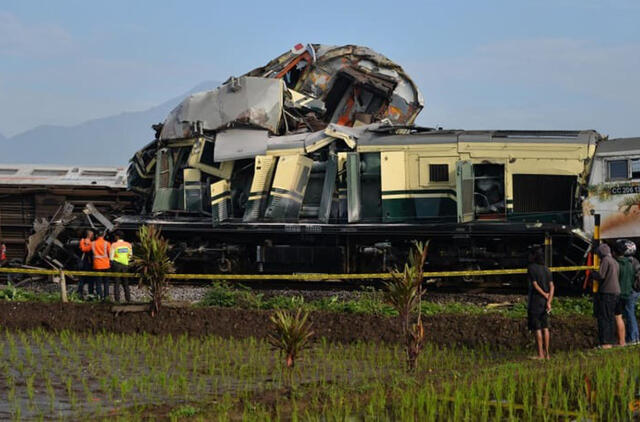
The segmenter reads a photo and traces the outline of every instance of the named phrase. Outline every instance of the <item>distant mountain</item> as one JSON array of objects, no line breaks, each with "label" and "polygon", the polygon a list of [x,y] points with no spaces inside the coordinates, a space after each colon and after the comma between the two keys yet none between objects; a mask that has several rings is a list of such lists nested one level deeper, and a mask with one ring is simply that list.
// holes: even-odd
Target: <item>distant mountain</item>
[{"label": "distant mountain", "polygon": [[185,97],[195,92],[213,89],[218,86],[219,82],[207,81],[197,85],[188,92],[147,110],[135,112],[126,112],[111,116],[87,121],[75,126],[63,126],[43,125],[8,138],[0,135],[0,144],[3,152],[0,156],[0,163],[28,163],[49,164],[125,166],[134,153],[153,139],[154,133],[150,125],[163,121],[169,112]]}]

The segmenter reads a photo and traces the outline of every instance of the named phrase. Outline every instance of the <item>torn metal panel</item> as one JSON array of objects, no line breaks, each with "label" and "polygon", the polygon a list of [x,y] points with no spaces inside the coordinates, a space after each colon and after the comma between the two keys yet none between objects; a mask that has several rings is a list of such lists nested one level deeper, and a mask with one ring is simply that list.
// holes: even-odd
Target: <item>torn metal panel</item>
[{"label": "torn metal panel", "polygon": [[231,129],[217,132],[215,140],[214,155],[214,162],[220,162],[236,160],[247,158],[252,158],[258,155],[262,155],[266,154],[269,137],[268,131],[255,129]]},{"label": "torn metal panel", "polygon": [[318,216],[319,221],[326,223],[328,222],[330,217],[335,198],[338,163],[337,155],[334,153],[330,153],[326,165],[323,183],[322,196],[321,201],[319,205]]},{"label": "torn metal panel", "polygon": [[232,172],[234,165],[234,161],[227,161],[220,163],[216,163],[214,160],[214,148],[215,150],[214,140],[204,137],[202,137],[197,139],[190,152],[187,162],[188,166],[200,170],[209,175],[223,179],[227,179],[231,177]]},{"label": "torn metal panel", "polygon": [[227,83],[212,91],[202,92],[191,95],[177,106],[169,115],[165,121],[160,136],[160,140],[169,139],[191,137],[193,125],[201,121],[201,129],[211,131],[236,125],[251,126],[265,129],[276,134],[282,117],[284,85],[283,80],[251,77],[242,77],[237,79],[232,79]]},{"label": "torn metal panel", "polygon": [[310,134],[305,132],[291,135],[272,137],[268,139],[267,151],[269,155],[280,155],[303,154],[305,151],[305,140]]},{"label": "torn metal panel", "polygon": [[288,100],[288,105],[293,108],[305,108],[315,113],[319,113],[321,115],[326,112],[326,108],[324,102],[320,100],[304,94],[298,92],[290,89],[288,93],[290,97]]},{"label": "torn metal panel", "polygon": [[254,174],[243,218],[243,222],[254,222],[263,216],[265,210],[274,173],[277,161],[277,157],[269,156],[259,156],[255,158],[254,169]]}]

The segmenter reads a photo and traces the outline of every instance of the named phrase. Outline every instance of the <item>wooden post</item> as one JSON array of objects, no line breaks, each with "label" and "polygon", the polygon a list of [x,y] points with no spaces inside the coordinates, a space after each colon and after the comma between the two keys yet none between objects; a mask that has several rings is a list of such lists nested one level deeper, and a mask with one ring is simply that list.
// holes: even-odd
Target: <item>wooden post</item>
[{"label": "wooden post", "polygon": [[63,303],[67,303],[68,302],[66,286],[66,278],[64,273],[61,269],[60,274],[60,281],[61,295],[61,299]]}]

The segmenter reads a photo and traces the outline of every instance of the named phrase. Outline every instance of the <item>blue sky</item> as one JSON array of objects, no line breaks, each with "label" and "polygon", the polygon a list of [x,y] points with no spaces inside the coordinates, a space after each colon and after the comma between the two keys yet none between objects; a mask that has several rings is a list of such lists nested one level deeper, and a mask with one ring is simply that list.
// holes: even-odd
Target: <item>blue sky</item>
[{"label": "blue sky", "polygon": [[635,0],[601,1],[594,0],[361,2],[329,1],[320,2],[148,1],[55,1],[1,0],[0,5],[0,133],[10,136],[42,124],[69,125],[112,114],[148,108],[182,93],[205,80],[224,80],[263,64],[298,42],[367,45],[403,65],[422,91],[427,104],[417,123],[469,129],[499,128],[510,129],[595,129],[612,136],[640,136],[640,2]]}]

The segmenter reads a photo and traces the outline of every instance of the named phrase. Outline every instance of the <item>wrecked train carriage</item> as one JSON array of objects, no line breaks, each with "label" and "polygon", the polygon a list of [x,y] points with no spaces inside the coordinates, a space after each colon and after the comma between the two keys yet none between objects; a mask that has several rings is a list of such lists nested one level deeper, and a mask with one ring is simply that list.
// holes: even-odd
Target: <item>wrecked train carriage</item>
[{"label": "wrecked train carriage", "polygon": [[[205,253],[221,271],[267,271],[271,272],[316,271],[356,272],[384,271],[403,262],[411,240],[418,238],[433,239],[429,260],[430,269],[513,267],[523,265],[527,247],[532,243],[541,243],[546,233],[555,236],[556,263],[576,263],[581,261],[589,243],[579,232],[580,197],[599,136],[596,132],[520,131],[452,131],[400,128],[379,123],[353,128],[331,124],[321,131],[281,136],[269,136],[265,130],[252,158],[232,147],[260,131],[244,129],[227,129],[222,139],[234,139],[226,146],[202,137],[195,139],[190,154],[190,163],[210,161],[220,177],[207,185],[194,179],[190,185],[187,180],[193,168],[183,169],[185,183],[178,190],[182,203],[167,211],[182,212],[182,216],[169,217],[159,212],[154,218],[122,217],[121,224],[132,227],[144,222],[158,223],[181,244],[186,254]],[[211,217],[204,217],[196,211],[209,200]],[[227,156],[230,161],[215,163],[216,152]],[[233,163],[227,178],[221,173],[225,163]],[[209,153],[201,146],[210,142]]]},{"label": "wrecked train carriage", "polygon": [[555,235],[556,257],[580,263],[589,244],[576,228],[580,193],[599,134],[594,132],[442,131],[411,126],[424,104],[420,93],[401,67],[367,48],[353,46],[335,47],[302,44],[241,78],[232,78],[216,90],[192,95],[173,110],[163,124],[156,126],[157,139],[134,156],[129,171],[129,185],[147,201],[141,216],[122,216],[119,223],[132,229],[147,222],[161,225],[179,247],[182,262],[198,261],[203,271],[262,271],[275,272],[314,271],[356,272],[385,271],[404,262],[412,239],[432,238],[428,265],[433,269],[514,267],[521,265],[528,245],[542,242],[546,233]]},{"label": "wrecked train carriage", "polygon": [[125,168],[107,167],[86,167],[51,165],[3,164],[0,167],[0,238],[7,246],[9,260],[15,263],[59,267],[75,265],[77,248],[66,248],[67,243],[77,239],[83,229],[92,228],[92,222],[83,211],[88,201],[93,205],[93,209],[108,216],[133,213],[136,209],[136,196],[127,189]]}]

